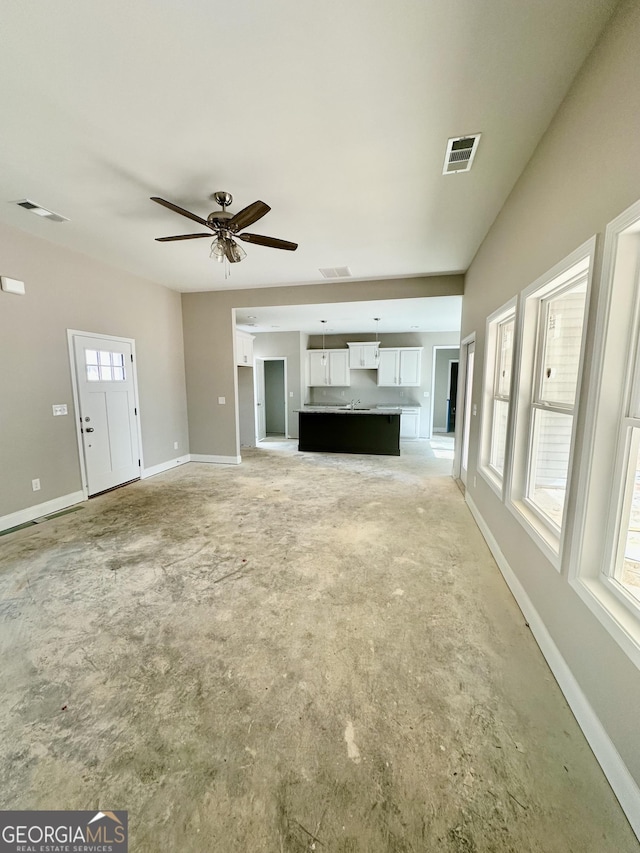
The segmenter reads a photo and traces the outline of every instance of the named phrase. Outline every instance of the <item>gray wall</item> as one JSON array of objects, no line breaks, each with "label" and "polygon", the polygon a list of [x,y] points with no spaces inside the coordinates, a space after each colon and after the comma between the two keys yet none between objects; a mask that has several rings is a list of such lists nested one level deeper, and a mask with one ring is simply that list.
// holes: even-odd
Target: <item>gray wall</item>
[{"label": "gray wall", "polygon": [[[81,485],[66,329],[135,338],[144,462],[147,468],[189,452],[186,416],[186,403],[180,295],[164,287],[111,268],[85,256],[8,227],[0,226],[0,273],[26,282],[26,295],[21,296],[0,292],[0,461],[0,517],[81,490]],[[51,406],[55,403],[67,403],[70,415],[53,418]],[[30,487],[32,478],[40,478],[42,489],[35,494]]]},{"label": "gray wall", "polygon": [[[640,63],[637,56],[640,39],[640,2],[625,2],[590,56],[524,172],[480,248],[466,276],[461,335],[477,334],[473,401],[481,407],[486,317],[594,234],[602,234],[608,222],[640,197],[640,160],[636,141],[640,136]],[[570,586],[566,575],[557,572],[545,559],[522,528],[481,477],[474,478],[477,460],[480,417],[471,418],[468,491],[581,688],[637,783],[640,783],[640,743],[637,711],[640,706],[640,673]],[[600,238],[592,294],[588,341],[592,345],[602,246]],[[578,420],[579,446],[588,412],[583,405]],[[570,518],[576,494],[569,507]]]},{"label": "gray wall", "polygon": [[[326,283],[301,287],[280,287],[182,294],[190,447],[192,453],[219,456],[235,459],[239,456],[239,435],[234,402],[237,385],[237,376],[233,359],[234,309],[250,307],[348,302],[385,299],[456,295],[462,295],[464,278],[460,274],[401,279],[352,282]],[[226,397],[226,405],[217,403],[218,396]]]},{"label": "gray wall", "polygon": [[241,447],[256,447],[256,432],[254,394],[254,368],[240,366],[237,368],[238,390],[239,434]]},{"label": "gray wall", "polygon": [[[460,337],[458,330],[453,332],[379,334],[378,339],[382,347],[423,346],[421,366],[421,386],[398,388],[377,386],[377,374],[375,370],[359,369],[350,371],[351,385],[347,388],[306,388],[306,402],[320,404],[342,404],[352,399],[359,399],[363,404],[376,405],[417,405],[421,406],[420,437],[426,438],[430,437],[431,398],[434,391],[432,387],[434,345],[458,345]],[[354,334],[325,335],[325,344],[327,348],[343,348],[350,342],[373,340],[372,335]],[[309,337],[309,348],[318,349],[322,347],[322,335]]]},{"label": "gray wall", "polygon": [[287,430],[290,437],[298,438],[298,421],[297,410],[300,406],[301,400],[301,334],[297,332],[274,332],[272,333],[260,333],[255,336],[254,345],[254,357],[279,357],[286,358],[287,372],[287,394],[293,392],[293,396],[288,396],[287,400],[288,408],[288,426]]}]

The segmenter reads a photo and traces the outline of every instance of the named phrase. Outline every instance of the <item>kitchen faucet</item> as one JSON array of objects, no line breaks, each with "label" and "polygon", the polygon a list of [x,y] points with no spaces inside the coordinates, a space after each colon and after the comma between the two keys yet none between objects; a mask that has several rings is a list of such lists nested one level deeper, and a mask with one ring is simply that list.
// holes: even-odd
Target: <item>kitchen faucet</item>
[{"label": "kitchen faucet", "polygon": [[349,408],[353,410],[357,404],[358,405],[359,405],[361,401],[358,399],[359,400],[354,400],[352,399],[348,405]]}]

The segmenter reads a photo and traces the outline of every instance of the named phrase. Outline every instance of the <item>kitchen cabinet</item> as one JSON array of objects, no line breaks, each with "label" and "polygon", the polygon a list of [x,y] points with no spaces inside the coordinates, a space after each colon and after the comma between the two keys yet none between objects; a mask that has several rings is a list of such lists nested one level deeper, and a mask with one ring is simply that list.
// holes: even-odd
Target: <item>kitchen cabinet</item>
[{"label": "kitchen cabinet", "polygon": [[[328,349],[324,350],[307,350],[308,376],[308,383],[310,387],[329,386],[349,387],[350,383],[349,360],[349,351],[345,349]],[[326,364],[322,363],[324,354],[326,357]]]},{"label": "kitchen cabinet", "polygon": [[419,438],[420,430],[420,409],[416,408],[402,408],[400,420],[400,439],[415,439]]},{"label": "kitchen cabinet", "polygon": [[349,365],[350,369],[378,369],[378,357],[379,343],[375,342],[346,342],[349,349]]},{"label": "kitchen cabinet", "polygon": [[253,366],[253,346],[254,336],[240,330],[236,330],[236,364],[239,366]]},{"label": "kitchen cabinet", "polygon": [[409,347],[405,348],[380,348],[377,381],[378,386],[419,386],[421,382],[421,367],[422,347]]}]

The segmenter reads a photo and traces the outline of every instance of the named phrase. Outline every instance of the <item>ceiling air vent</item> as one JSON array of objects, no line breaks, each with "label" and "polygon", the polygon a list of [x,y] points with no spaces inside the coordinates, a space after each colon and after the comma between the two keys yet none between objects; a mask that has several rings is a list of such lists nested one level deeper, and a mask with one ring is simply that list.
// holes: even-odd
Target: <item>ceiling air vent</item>
[{"label": "ceiling air vent", "polygon": [[467,136],[452,138],[448,140],[444,163],[443,174],[449,174],[470,171],[477,150],[481,133]]},{"label": "ceiling air vent", "polygon": [[47,209],[27,199],[24,199],[16,202],[17,205],[41,217],[49,219],[58,222],[62,222],[69,221],[69,219],[61,215]]},{"label": "ceiling air vent", "polygon": [[345,267],[320,268],[319,270],[323,277],[329,279],[351,277],[351,273],[349,267],[343,266]]}]

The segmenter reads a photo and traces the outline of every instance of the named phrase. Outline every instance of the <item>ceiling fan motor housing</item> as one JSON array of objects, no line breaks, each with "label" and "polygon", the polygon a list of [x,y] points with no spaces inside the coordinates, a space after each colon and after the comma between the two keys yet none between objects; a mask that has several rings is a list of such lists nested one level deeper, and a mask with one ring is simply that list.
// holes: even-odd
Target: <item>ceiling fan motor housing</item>
[{"label": "ceiling fan motor housing", "polygon": [[226,227],[227,223],[233,216],[231,212],[224,210],[219,211],[215,211],[209,214],[207,218],[207,224],[213,228],[217,228]]},{"label": "ceiling fan motor housing", "polygon": [[225,191],[217,191],[213,194],[213,198],[217,204],[224,208],[229,206],[233,203],[233,198],[231,194]]}]

